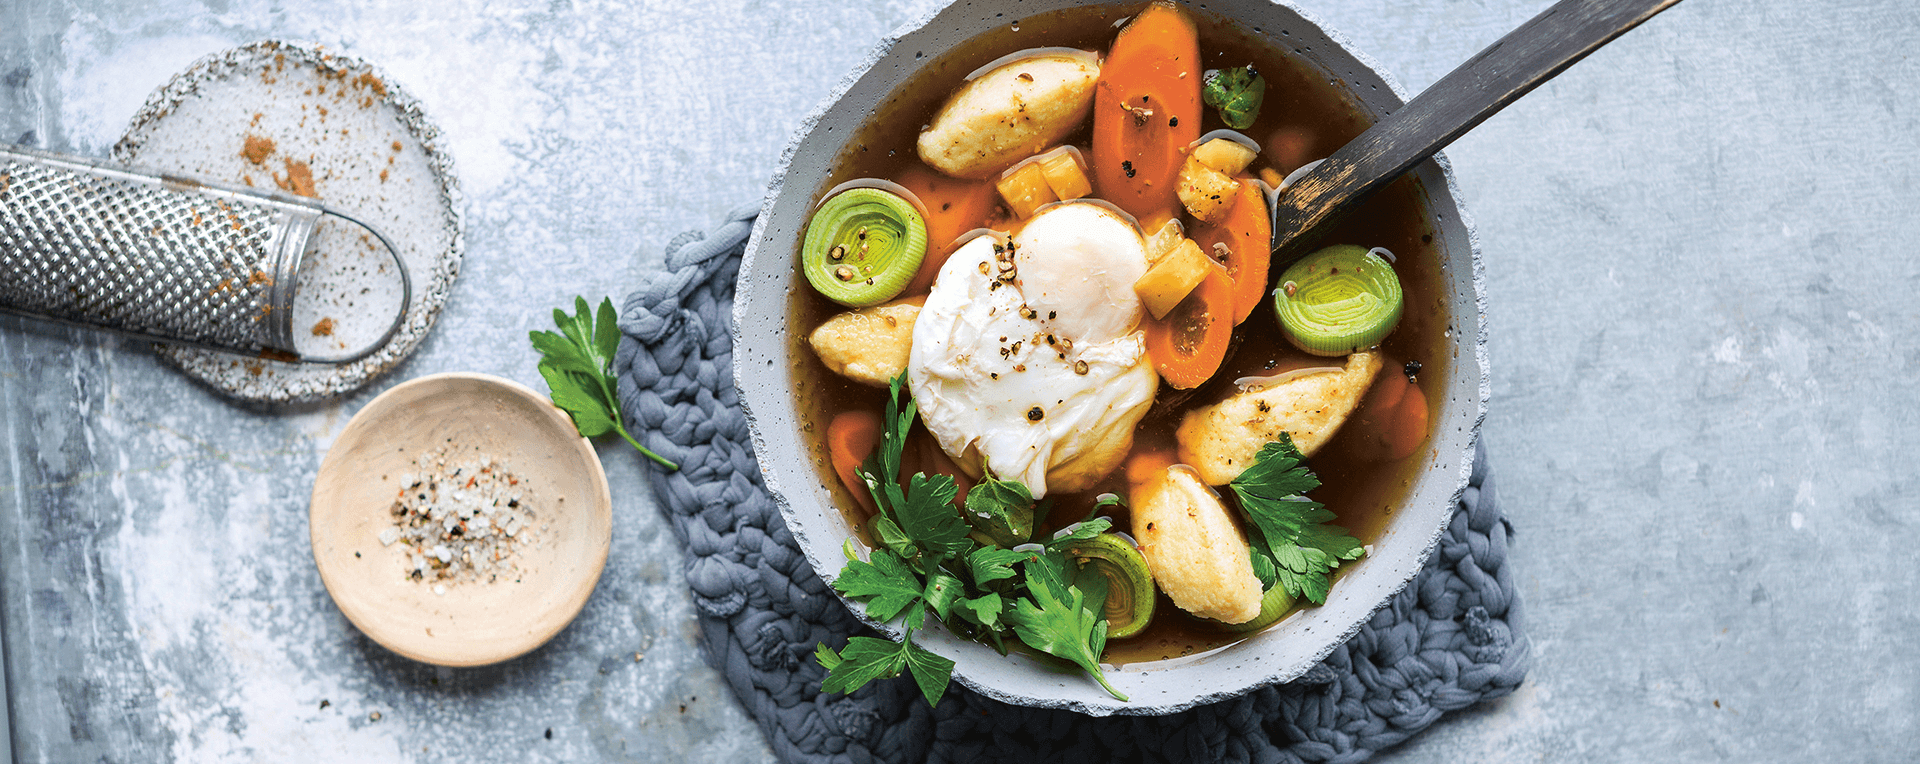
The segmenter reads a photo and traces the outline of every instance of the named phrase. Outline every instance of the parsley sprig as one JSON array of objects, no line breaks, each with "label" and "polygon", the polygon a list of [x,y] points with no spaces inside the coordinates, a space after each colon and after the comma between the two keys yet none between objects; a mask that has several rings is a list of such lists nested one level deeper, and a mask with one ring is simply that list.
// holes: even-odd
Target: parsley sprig
[{"label": "parsley sprig", "polygon": [[603,299],[595,316],[584,298],[576,297],[577,316],[570,316],[557,307],[553,312],[554,320],[561,332],[533,331],[529,333],[532,345],[543,355],[537,369],[550,388],[553,404],[569,413],[581,435],[590,438],[613,431],[646,456],[672,471],[679,466],[642,446],[623,426],[611,366],[620,335],[616,325],[616,314],[610,299]]},{"label": "parsley sprig", "polygon": [[1266,588],[1279,582],[1291,596],[1324,605],[1329,590],[1331,573],[1343,562],[1356,560],[1365,555],[1361,542],[1335,523],[1337,516],[1323,505],[1306,497],[1306,493],[1320,486],[1320,481],[1307,467],[1289,435],[1283,432],[1279,441],[1268,443],[1257,453],[1253,465],[1229,483],[1251,523],[1250,531],[1254,571]]},{"label": "parsley sprig", "polygon": [[1100,614],[1107,595],[1107,581],[1102,575],[1071,578],[1069,564],[1061,551],[1051,550],[1031,557],[1027,565],[1027,581],[1031,598],[1017,601],[1009,617],[1016,634],[1028,645],[1079,665],[1115,697],[1124,701],[1128,697],[1109,685],[1097,664],[1106,641],[1109,623]]},{"label": "parsley sprig", "polygon": [[866,603],[868,614],[884,623],[900,619],[905,627],[901,641],[855,636],[839,652],[821,643],[815,659],[829,671],[821,687],[828,692],[851,692],[873,680],[910,673],[930,705],[936,705],[950,682],[954,663],[914,644],[913,633],[925,627],[929,614],[944,622],[952,632],[977,639],[1005,653],[1009,637],[1081,667],[1117,698],[1127,698],[1106,682],[1098,663],[1108,632],[1102,613],[1107,591],[1104,576],[1078,576],[1061,548],[1109,529],[1111,521],[1103,517],[1080,523],[1044,545],[1027,546],[1036,513],[1044,518],[1045,504],[1037,507],[1023,485],[989,478],[969,492],[966,519],[957,505],[958,489],[950,475],[917,473],[901,482],[901,453],[918,412],[911,398],[901,405],[904,374],[892,381],[879,445],[857,471],[880,510],[871,523],[878,546],[861,560],[851,539],[846,546],[849,559],[833,586],[849,598]]}]

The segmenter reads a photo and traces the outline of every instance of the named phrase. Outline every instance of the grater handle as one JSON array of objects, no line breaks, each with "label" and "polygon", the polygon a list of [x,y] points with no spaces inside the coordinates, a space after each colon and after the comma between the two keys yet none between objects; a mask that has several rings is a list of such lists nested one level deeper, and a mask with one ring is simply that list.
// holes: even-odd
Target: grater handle
[{"label": "grater handle", "polygon": [[[388,240],[373,228],[311,200],[118,167],[101,162],[0,145],[0,311],[108,330],[154,340],[289,361],[347,363],[369,355],[390,340],[406,317],[412,299],[406,267]],[[380,340],[338,356],[303,355],[294,344],[292,325],[300,265],[318,223],[330,215],[367,230],[387,249],[402,282],[400,309]]]}]

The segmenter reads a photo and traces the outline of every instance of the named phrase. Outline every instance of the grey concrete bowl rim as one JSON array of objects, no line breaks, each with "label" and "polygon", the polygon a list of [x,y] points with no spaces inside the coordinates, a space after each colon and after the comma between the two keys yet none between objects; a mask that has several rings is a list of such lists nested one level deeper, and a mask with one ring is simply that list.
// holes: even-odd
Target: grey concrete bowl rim
[{"label": "grey concrete bowl rim", "polygon": [[[1231,651],[1244,651],[1228,669],[1277,651],[1273,636],[1300,617],[1298,613],[1250,639],[1210,653],[1106,671],[1117,687],[1136,666],[1162,692],[1153,701],[1136,692],[1128,703],[1106,696],[1089,678],[1054,674],[1030,659],[1012,669],[1003,664],[1019,660],[955,638],[934,623],[915,634],[916,643],[956,661],[955,680],[987,697],[1018,705],[1071,710],[1095,716],[1168,714],[1298,678],[1348,639],[1418,575],[1448,523],[1471,474],[1476,443],[1490,393],[1483,265],[1471,218],[1458,201],[1459,191],[1449,162],[1440,153],[1411,172],[1421,176],[1436,233],[1445,245],[1447,269],[1468,258],[1469,273],[1446,275],[1453,301],[1454,357],[1447,386],[1470,397],[1469,405],[1444,410],[1423,453],[1432,463],[1402,510],[1376,543],[1376,554],[1359,566],[1385,564],[1377,553],[1391,535],[1397,556],[1389,571],[1368,575],[1369,601],[1346,603],[1339,620],[1316,632],[1300,627],[1314,642],[1279,665],[1247,671],[1207,671],[1208,664]],[[975,0],[952,4],[899,27],[872,50],[801,123],[783,153],[750,236],[740,271],[733,318],[735,379],[766,484],[794,538],[830,591],[845,559],[838,550],[850,532],[829,502],[824,520],[811,520],[804,509],[820,510],[818,476],[797,446],[797,422],[782,422],[792,405],[791,385],[781,389],[763,383],[771,371],[785,383],[789,367],[784,336],[766,325],[784,323],[788,305],[783,298],[756,307],[756,280],[792,285],[791,234],[769,230],[805,221],[780,221],[782,203],[795,193],[810,201],[823,178],[794,171],[807,143],[848,97],[910,40],[950,32],[934,22],[947,13],[1013,11],[993,18],[1004,24],[1068,1]],[[1296,43],[1316,33],[1360,68],[1359,79],[1374,78],[1389,111],[1407,100],[1402,86],[1341,34],[1288,0],[1215,0],[1201,10],[1243,24],[1245,17],[1219,9],[1238,4],[1298,17],[1305,34],[1288,36]],[[1345,590],[1356,590],[1365,567],[1358,567],[1338,582],[1328,604],[1311,610],[1330,614]],[[862,605],[840,598],[862,622],[898,640],[902,628],[870,618]],[[900,81],[948,48],[913,52],[915,65]],[[837,154],[854,131],[846,131],[815,153]],[[1407,515],[1429,519],[1396,536]],[[983,651],[1001,664],[969,663]],[[1472,323],[1460,320],[1468,303],[1475,313]],[[970,38],[992,27],[965,30]],[[768,285],[769,296],[782,293]]]}]

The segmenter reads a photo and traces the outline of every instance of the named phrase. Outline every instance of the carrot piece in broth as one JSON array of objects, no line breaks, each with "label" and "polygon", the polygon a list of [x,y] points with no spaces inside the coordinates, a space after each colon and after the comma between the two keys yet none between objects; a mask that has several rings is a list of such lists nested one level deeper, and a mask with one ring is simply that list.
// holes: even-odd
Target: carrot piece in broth
[{"label": "carrot piece in broth", "polygon": [[1199,54],[1198,31],[1193,21],[1178,6],[1168,2],[1154,2],[1137,15],[1116,37],[1096,85],[1091,152],[1095,187],[1099,195],[1142,220],[1178,206],[1176,180],[1188,146],[1198,138],[1201,124],[1201,80],[1204,68]]},{"label": "carrot piece in broth", "polygon": [[881,419],[878,414],[864,409],[839,412],[828,424],[827,439],[830,459],[839,478],[869,517],[877,513],[877,507],[867,487],[856,471],[862,462],[873,452],[881,438]]},{"label": "carrot piece in broth", "polygon": [[1414,454],[1426,439],[1429,413],[1426,397],[1416,384],[1408,384],[1405,393],[1387,415],[1387,425],[1385,437],[1391,459],[1396,460],[1404,459]]},{"label": "carrot piece in broth", "polygon": [[1147,349],[1156,369],[1167,383],[1178,389],[1191,389],[1203,383],[1217,371],[1224,360],[1231,337],[1235,312],[1233,283],[1223,267],[1210,265],[1208,274],[1198,287],[1162,319],[1145,318],[1142,323],[1146,331]]},{"label": "carrot piece in broth", "polygon": [[908,295],[927,293],[940,269],[954,250],[954,242],[961,235],[986,225],[996,205],[996,192],[992,182],[951,178],[937,172],[915,161],[893,180],[912,192],[926,208],[926,217],[928,249],[918,272],[902,293]]},{"label": "carrot piece in broth", "polygon": [[1398,461],[1412,455],[1426,439],[1428,424],[1428,407],[1424,392],[1390,361],[1387,370],[1378,376],[1360,406],[1344,426],[1339,440],[1344,450],[1354,458],[1370,462]]},{"label": "carrot piece in broth", "polygon": [[1271,224],[1264,194],[1259,186],[1252,181],[1243,179],[1234,205],[1219,224],[1198,223],[1193,238],[1204,253],[1222,263],[1234,282],[1235,324],[1243,323],[1265,298],[1271,257]]},{"label": "carrot piece in broth", "polygon": [[[905,450],[914,456],[903,455],[902,482],[904,487],[907,476],[918,472],[945,475],[953,479],[957,488],[956,501],[963,503],[968,492],[977,482],[963,470],[944,451],[924,426],[916,426],[908,437],[909,448]],[[911,461],[911,469],[906,465]]]}]

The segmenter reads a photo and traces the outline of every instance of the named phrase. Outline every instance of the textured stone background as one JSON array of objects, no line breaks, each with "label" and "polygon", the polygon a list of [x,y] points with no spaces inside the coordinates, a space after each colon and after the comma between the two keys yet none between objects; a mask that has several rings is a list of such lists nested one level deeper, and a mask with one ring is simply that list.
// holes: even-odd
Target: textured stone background
[{"label": "textured stone background", "polygon": [[[623,294],[670,236],[758,195],[791,129],[883,33],[938,4],[791,1],[294,3],[247,0],[12,0],[0,6],[0,140],[101,157],[149,92],[202,54],[267,36],[318,41],[378,63],[419,98],[443,129],[469,199],[466,267],[436,330],[412,360],[365,390],[319,407],[274,412],[233,405],[163,366],[142,344],[0,317],[0,597],[13,756],[21,762],[313,760],[726,761],[766,759],[766,746],[698,655],[676,547],[624,445],[603,446],[619,520],[605,578],[580,618],[547,647],[498,668],[441,671],[399,659],[361,637],[329,602],[307,554],[306,498],[321,456],[354,411],[387,386],[427,373],[470,369],[540,385],[524,333],[574,294]],[[1484,432],[1518,538],[1513,551],[1537,653],[1531,679],[1515,696],[1454,716],[1383,759],[1394,761],[1907,760],[1920,746],[1920,600],[1917,395],[1917,207],[1920,8],[1901,0],[1766,4],[1687,0],[1488,121],[1449,150],[1481,238],[1488,272],[1495,394]],[[1415,91],[1548,4],[1542,0],[1351,1],[1308,6]]]}]

